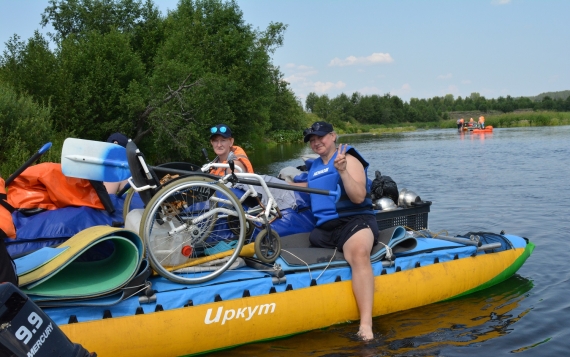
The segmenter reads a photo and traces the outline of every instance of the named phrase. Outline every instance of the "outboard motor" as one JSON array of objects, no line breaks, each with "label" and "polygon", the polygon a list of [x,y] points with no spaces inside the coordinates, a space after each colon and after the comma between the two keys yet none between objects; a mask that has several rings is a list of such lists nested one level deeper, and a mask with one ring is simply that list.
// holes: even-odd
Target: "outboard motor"
[{"label": "outboard motor", "polygon": [[11,283],[0,283],[0,357],[60,357],[96,357],[95,353],[90,353],[78,344],[72,343],[69,339],[49,317],[30,299],[15,286]]}]

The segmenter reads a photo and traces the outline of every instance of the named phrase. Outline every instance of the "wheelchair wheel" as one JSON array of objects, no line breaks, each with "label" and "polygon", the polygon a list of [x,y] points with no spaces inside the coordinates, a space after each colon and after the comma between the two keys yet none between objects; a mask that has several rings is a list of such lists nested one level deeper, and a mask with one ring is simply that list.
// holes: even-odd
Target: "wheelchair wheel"
[{"label": "wheelchair wheel", "polygon": [[[244,244],[246,221],[244,211],[237,197],[225,186],[210,178],[197,176],[190,176],[178,179],[168,184],[157,192],[146,207],[141,220],[141,233],[151,265],[157,273],[174,282],[186,284],[202,283],[218,276],[231,267],[236,260]],[[239,228],[236,235],[227,225],[227,216],[234,216]]]},{"label": "wheelchair wheel", "polygon": [[262,229],[258,234],[255,241],[254,245],[256,257],[260,260],[265,263],[273,263],[278,257],[280,255],[281,247],[280,239],[278,234],[275,230],[271,230],[271,234],[268,234],[268,229]]}]

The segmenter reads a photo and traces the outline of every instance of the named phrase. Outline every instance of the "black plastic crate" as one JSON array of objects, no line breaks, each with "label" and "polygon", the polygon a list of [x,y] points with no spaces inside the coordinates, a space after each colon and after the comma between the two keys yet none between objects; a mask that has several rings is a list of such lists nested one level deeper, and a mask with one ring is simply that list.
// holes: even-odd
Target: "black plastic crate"
[{"label": "black plastic crate", "polygon": [[410,208],[398,209],[384,212],[380,211],[377,211],[376,218],[379,230],[381,230],[397,226],[401,226],[405,228],[415,230],[417,231],[428,228],[428,214],[430,211],[431,201],[425,201]]}]

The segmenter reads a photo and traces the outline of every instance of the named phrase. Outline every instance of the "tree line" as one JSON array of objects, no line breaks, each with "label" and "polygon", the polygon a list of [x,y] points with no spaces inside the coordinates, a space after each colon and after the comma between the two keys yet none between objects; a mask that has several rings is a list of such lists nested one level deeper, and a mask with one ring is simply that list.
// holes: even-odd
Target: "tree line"
[{"label": "tree line", "polygon": [[497,111],[508,113],[518,110],[537,110],[570,111],[570,95],[565,99],[559,98],[553,99],[547,95],[538,101],[534,101],[527,97],[514,98],[510,96],[488,99],[478,93],[473,93],[468,97],[463,98],[459,95],[456,99],[452,94],[441,97],[435,97],[428,99],[411,98],[409,102],[405,102],[396,96],[388,94],[382,95],[362,95],[356,92],[349,96],[343,93],[331,99],[328,95],[318,95],[313,92],[306,97],[305,104],[305,111],[313,113],[325,120],[342,125],[354,121],[365,124],[386,125],[402,123],[435,122],[442,120],[450,119],[450,112],[478,111],[484,113],[490,111]]}]

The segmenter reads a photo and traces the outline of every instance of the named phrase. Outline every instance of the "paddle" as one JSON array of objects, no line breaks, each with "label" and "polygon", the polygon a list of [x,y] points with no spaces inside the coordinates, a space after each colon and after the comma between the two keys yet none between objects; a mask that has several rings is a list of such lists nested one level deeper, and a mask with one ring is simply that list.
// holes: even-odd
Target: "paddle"
[{"label": "paddle", "polygon": [[7,186],[18,176],[27,168],[34,162],[38,159],[46,152],[51,148],[52,144],[53,143],[49,142],[45,144],[31,157],[18,169],[6,180],[5,185]]},{"label": "paddle", "polygon": [[71,138],[67,138],[64,142],[61,158],[62,170],[63,174],[70,177],[74,177],[97,181],[112,182],[120,182],[130,177],[131,175],[128,165],[125,148],[117,144],[88,140]]},{"label": "paddle", "polygon": [[[62,172],[67,176],[107,182],[116,182],[124,180],[131,177],[126,156],[126,149],[121,146],[115,144],[81,139],[69,138],[64,141],[61,158],[62,168]],[[302,187],[285,184],[266,182],[267,187],[310,193],[333,196],[337,202],[340,197],[340,187],[333,191]],[[183,175],[188,175],[195,174],[197,171],[192,171],[182,170],[158,166],[150,166],[150,168],[156,172],[160,172]],[[261,185],[258,181],[240,178],[237,182],[248,185]],[[203,174],[200,170],[199,173]]]}]

